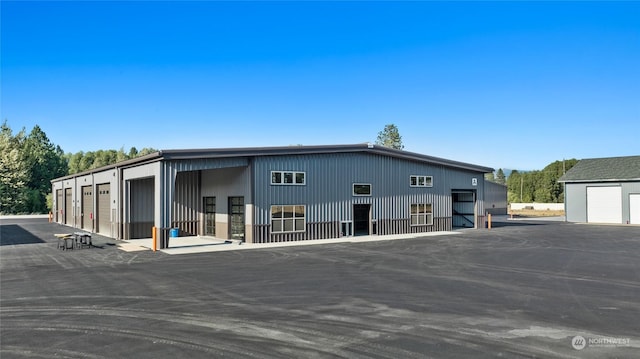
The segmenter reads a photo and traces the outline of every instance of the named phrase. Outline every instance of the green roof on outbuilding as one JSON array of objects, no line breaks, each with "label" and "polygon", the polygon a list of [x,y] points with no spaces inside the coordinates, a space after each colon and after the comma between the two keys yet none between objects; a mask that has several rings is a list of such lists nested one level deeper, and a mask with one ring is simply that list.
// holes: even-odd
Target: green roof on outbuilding
[{"label": "green roof on outbuilding", "polygon": [[625,157],[617,157],[603,158],[585,159],[581,160],[558,180],[560,182],[586,182],[619,181],[640,180],[640,156],[627,156]]}]

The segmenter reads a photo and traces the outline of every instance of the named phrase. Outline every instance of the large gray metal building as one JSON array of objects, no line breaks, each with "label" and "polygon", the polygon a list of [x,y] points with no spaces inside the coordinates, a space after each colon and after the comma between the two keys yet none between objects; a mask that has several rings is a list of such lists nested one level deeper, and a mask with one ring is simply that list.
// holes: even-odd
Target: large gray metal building
[{"label": "large gray metal building", "polygon": [[85,172],[52,180],[56,222],[118,239],[150,238],[154,226],[161,229],[160,236],[166,236],[168,228],[179,228],[180,235],[199,235],[257,243],[305,240],[363,235],[413,233],[450,230],[456,227],[479,228],[484,227],[484,173],[493,172],[491,168],[368,144],[308,146],[188,150],[164,150],[146,156]]},{"label": "large gray metal building", "polygon": [[558,180],[565,184],[565,212],[567,221],[572,222],[606,223],[625,224],[640,224],[640,156],[619,157],[588,159],[581,160]]}]

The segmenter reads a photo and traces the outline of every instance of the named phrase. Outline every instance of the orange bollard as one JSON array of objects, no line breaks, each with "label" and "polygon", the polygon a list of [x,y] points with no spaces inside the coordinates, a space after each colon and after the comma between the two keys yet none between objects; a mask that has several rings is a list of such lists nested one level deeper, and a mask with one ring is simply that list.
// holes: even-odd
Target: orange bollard
[{"label": "orange bollard", "polygon": [[488,229],[491,229],[492,225],[491,220],[491,216],[492,216],[490,212],[488,215]]},{"label": "orange bollard", "polygon": [[157,250],[157,229],[154,225],[152,228],[152,239],[153,243],[152,244],[152,248],[154,252]]}]

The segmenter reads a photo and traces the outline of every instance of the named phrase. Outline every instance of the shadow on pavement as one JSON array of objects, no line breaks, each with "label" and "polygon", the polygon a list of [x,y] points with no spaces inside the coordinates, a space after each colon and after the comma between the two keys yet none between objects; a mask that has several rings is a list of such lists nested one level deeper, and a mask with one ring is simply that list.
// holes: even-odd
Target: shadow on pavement
[{"label": "shadow on pavement", "polygon": [[0,226],[0,246],[11,245],[27,244],[46,243],[44,241],[18,225],[13,224],[11,225],[4,225]]}]

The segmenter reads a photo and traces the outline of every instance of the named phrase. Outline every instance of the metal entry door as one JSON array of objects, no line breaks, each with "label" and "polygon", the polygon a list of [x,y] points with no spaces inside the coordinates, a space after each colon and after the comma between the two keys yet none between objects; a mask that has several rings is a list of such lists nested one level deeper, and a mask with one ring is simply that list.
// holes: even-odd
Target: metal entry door
[{"label": "metal entry door", "polygon": [[229,197],[229,218],[230,224],[229,228],[230,232],[230,238],[244,241],[245,237],[245,216],[244,201],[244,197]]},{"label": "metal entry door", "polygon": [[204,230],[204,236],[216,236],[215,225],[216,201],[216,197],[204,197],[204,221],[205,225]]},{"label": "metal entry door", "polygon": [[371,204],[354,204],[353,213],[353,228],[355,236],[364,235],[370,235],[371,211]]}]

